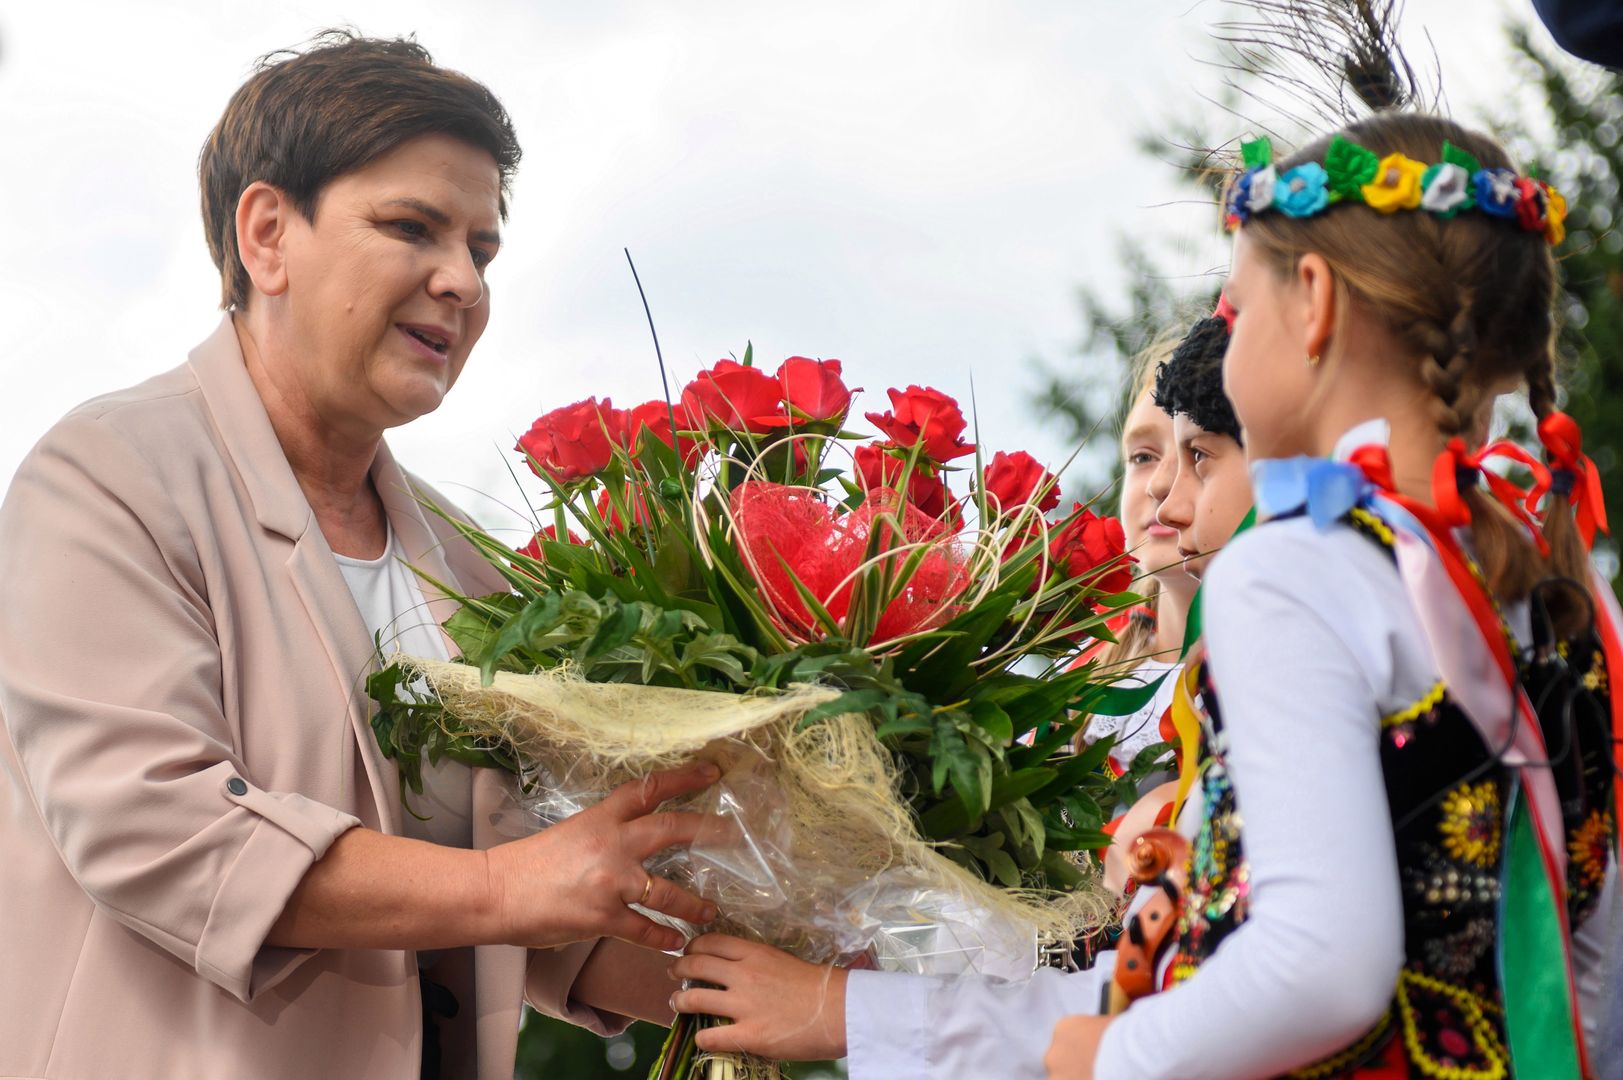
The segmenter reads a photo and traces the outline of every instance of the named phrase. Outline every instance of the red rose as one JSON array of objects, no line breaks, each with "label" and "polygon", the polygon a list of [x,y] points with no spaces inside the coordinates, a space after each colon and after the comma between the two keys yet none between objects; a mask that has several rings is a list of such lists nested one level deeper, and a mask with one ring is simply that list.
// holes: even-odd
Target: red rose
[{"label": "red rose", "polygon": [[613,446],[625,443],[626,412],[613,408],[609,398],[599,403],[594,397],[549,412],[537,419],[526,434],[519,439],[516,449],[527,454],[532,470],[563,484],[595,475],[607,467],[613,457]]},{"label": "red rose", "polygon": [[911,386],[905,391],[887,390],[894,411],[881,414],[867,412],[866,417],[894,442],[908,449],[921,442],[924,455],[933,461],[942,462],[974,452],[974,445],[963,442],[961,437],[967,425],[959,406],[953,398],[934,389]]},{"label": "red rose", "polygon": [[[818,422],[831,421],[837,423],[842,422],[851,404],[852,391],[845,386],[841,377],[841,361],[834,359],[820,361],[798,356],[786,359],[778,370],[776,378],[780,386],[782,400],[794,419]],[[784,417],[783,424],[792,422],[790,417]]]},{"label": "red rose", "polygon": [[1060,490],[1053,477],[1038,461],[1024,450],[1009,454],[1000,451],[995,454],[984,472],[982,487],[989,497],[995,497],[999,509],[1008,514],[1031,501],[1040,489],[1043,493],[1037,504],[1038,511],[1045,512],[1057,507],[1060,497]]},{"label": "red rose", "polygon": [[[556,525],[548,525],[533,535],[531,539],[524,545],[517,549],[518,553],[539,561],[545,561],[541,545],[543,540],[554,541],[558,539]],[[584,545],[585,541],[571,531],[565,531],[566,543],[577,545]]]},{"label": "red rose", "polygon": [[[867,443],[854,450],[854,462],[860,486],[865,493],[881,488],[898,489],[907,464],[893,453],[897,448],[889,444]],[[943,478],[927,469],[925,462],[916,462],[908,479],[906,497],[908,502],[932,518],[942,518],[953,504]]]},{"label": "red rose", "polygon": [[730,360],[721,360],[712,368],[699,374],[682,392],[681,403],[689,427],[694,430],[710,430],[719,426],[735,432],[765,433],[780,425],[785,417],[780,407],[781,389],[778,381],[753,367],[747,367]]},{"label": "red rose", "polygon": [[1056,567],[1055,572],[1065,578],[1083,577],[1087,585],[1097,592],[1108,595],[1124,591],[1132,584],[1135,559],[1125,553],[1125,534],[1118,519],[1098,516],[1076,503],[1077,512],[1050,539],[1050,556]]},{"label": "red rose", "polygon": [[637,441],[645,427],[651,436],[668,446],[679,450],[685,464],[691,466],[698,457],[699,443],[694,438],[674,435],[671,421],[673,409],[663,400],[654,400],[634,407],[629,412],[626,427],[628,448],[635,457]]}]

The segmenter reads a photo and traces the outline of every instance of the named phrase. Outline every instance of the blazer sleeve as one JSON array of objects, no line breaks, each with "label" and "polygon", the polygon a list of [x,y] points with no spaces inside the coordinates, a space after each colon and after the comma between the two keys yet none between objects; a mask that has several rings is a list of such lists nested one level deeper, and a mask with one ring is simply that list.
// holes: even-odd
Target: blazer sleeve
[{"label": "blazer sleeve", "polygon": [[0,714],[22,770],[16,786],[31,800],[66,867],[98,909],[181,959],[210,981],[246,1001],[288,975],[311,951],[265,947],[264,939],[306,871],[357,818],[297,794],[261,789],[245,771],[222,704],[222,657],[196,544],[159,471],[105,414],[77,413],[58,424],[20,466],[0,513],[0,580],[7,590],[0,611]]},{"label": "blazer sleeve", "polygon": [[598,938],[555,948],[529,951],[525,980],[525,999],[537,1011],[604,1036],[619,1034],[630,1026],[633,1018],[581,1004],[571,996],[574,984],[598,944]]}]

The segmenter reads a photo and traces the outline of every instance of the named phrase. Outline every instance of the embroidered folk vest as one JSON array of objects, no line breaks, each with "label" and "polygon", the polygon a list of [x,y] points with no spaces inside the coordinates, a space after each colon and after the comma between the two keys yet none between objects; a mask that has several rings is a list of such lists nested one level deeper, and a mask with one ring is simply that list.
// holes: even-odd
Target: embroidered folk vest
[{"label": "embroidered folk vest", "polygon": [[[1380,720],[1380,752],[1401,880],[1406,958],[1388,1011],[1369,1032],[1343,1051],[1289,1075],[1310,1080],[1377,1075],[1430,1077],[1439,1080],[1496,1080],[1510,1076],[1496,962],[1503,816],[1512,774],[1439,682],[1419,700]],[[1569,925],[1575,928],[1594,911],[1610,851],[1615,849],[1606,666],[1593,629],[1558,642],[1548,632],[1520,662],[1520,678],[1540,718],[1560,796],[1569,856],[1567,880]],[[1208,753],[1201,779],[1205,813],[1191,850],[1171,983],[1188,978],[1246,918],[1251,880],[1243,846],[1243,814],[1226,771],[1220,703],[1202,664],[1200,683]],[[1380,517],[1357,508],[1344,520],[1391,553],[1393,534]]]}]

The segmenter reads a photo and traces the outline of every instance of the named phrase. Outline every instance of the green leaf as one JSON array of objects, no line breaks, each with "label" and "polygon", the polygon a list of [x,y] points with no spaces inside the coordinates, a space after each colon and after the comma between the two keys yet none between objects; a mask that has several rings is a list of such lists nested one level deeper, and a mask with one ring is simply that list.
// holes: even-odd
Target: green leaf
[{"label": "green leaf", "polygon": [[1175,758],[1173,743],[1162,741],[1148,746],[1136,753],[1126,775],[1135,781],[1141,780],[1155,772],[1172,767]]},{"label": "green leaf", "polygon": [[989,809],[992,779],[991,756],[983,746],[962,739],[954,747],[949,756],[949,768],[954,788],[967,811],[972,815],[984,813]]},{"label": "green leaf", "polygon": [[505,623],[480,661],[482,684],[488,687],[492,682],[498,662],[509,653],[556,623],[560,614],[560,597],[555,593],[549,592],[537,598]]},{"label": "green leaf", "polygon": [[721,674],[735,687],[746,687],[749,682],[749,673],[756,656],[755,650],[743,645],[730,635],[716,632],[700,634],[687,643],[682,652],[682,666],[687,669],[704,668]]},{"label": "green leaf", "polygon": [[1015,888],[1021,885],[1021,876],[1017,864],[1004,848],[1004,837],[1002,833],[995,833],[987,837],[965,838],[962,842],[985,866],[990,877],[1006,887]]},{"label": "green leaf", "polygon": [[1241,142],[1241,153],[1244,166],[1248,169],[1266,166],[1272,163],[1273,157],[1271,142],[1267,137]]},{"label": "green leaf", "polygon": [[1051,887],[1066,891],[1073,890],[1089,879],[1081,868],[1050,843],[1049,849],[1045,854],[1041,866],[1044,877]]},{"label": "green leaf", "polygon": [[1369,150],[1337,135],[1332,140],[1326,151],[1325,166],[1328,176],[1328,186],[1333,193],[1347,200],[1362,201],[1362,185],[1374,182],[1380,159]]},{"label": "green leaf", "polygon": [[1110,847],[1113,841],[1112,835],[1096,829],[1072,827],[1050,821],[1045,825],[1045,840],[1048,848],[1057,851],[1092,851]]},{"label": "green leaf", "polygon": [[970,713],[972,721],[985,732],[997,746],[1008,746],[1013,738],[1013,725],[1008,713],[994,702],[982,700],[971,705]]},{"label": "green leaf", "polygon": [[634,605],[616,605],[598,624],[596,631],[588,642],[584,650],[585,659],[590,660],[628,644],[642,627],[644,612],[642,607]]},{"label": "green leaf", "polygon": [[1019,864],[1027,869],[1035,869],[1042,859],[1047,842],[1045,821],[1028,800],[1021,798],[1009,802],[997,812],[1008,829]]},{"label": "green leaf", "polygon": [[1089,714],[1112,716],[1122,716],[1131,714],[1144,707],[1153,699],[1168,675],[1164,674],[1149,682],[1139,685],[1097,685],[1090,687],[1077,704],[1078,709]]},{"label": "green leaf", "polygon": [[890,699],[892,695],[889,691],[881,689],[864,689],[846,692],[807,711],[797,726],[804,728],[820,721],[848,713],[864,713]]},{"label": "green leaf", "polygon": [[[1051,782],[1055,775],[1054,770],[1041,767],[1021,770],[999,777],[990,787],[989,809],[996,809],[1023,798]],[[949,800],[938,804],[921,816],[921,827],[931,839],[949,839],[969,829],[974,823],[960,800]]]},{"label": "green leaf", "polygon": [[1101,807],[1092,796],[1080,789],[1062,797],[1059,801],[1070,815],[1075,828],[1098,828],[1104,823],[1105,817]]},{"label": "green leaf", "polygon": [[694,560],[686,533],[673,523],[666,526],[661,532],[653,565],[655,577],[666,591],[672,594],[680,594],[686,592],[694,586],[693,574]]},{"label": "green leaf", "polygon": [[1444,163],[1457,165],[1466,171],[1468,175],[1473,176],[1482,169],[1479,160],[1469,152],[1445,140],[1442,147],[1441,160]]},{"label": "green leaf", "polygon": [[996,596],[942,626],[947,638],[932,648],[912,645],[897,658],[896,665],[904,686],[917,692],[929,694],[936,700],[952,700],[960,696],[976,681],[977,673],[971,663],[979,657],[992,636],[1006,623],[1015,603],[1013,596]]},{"label": "green leaf", "polygon": [[1064,759],[1050,759],[1048,765],[1054,772],[1054,778],[1049,784],[1033,793],[1032,798],[1035,803],[1042,804],[1071,792],[1080,787],[1089,774],[1099,772],[1104,766],[1107,756],[1115,741],[1115,735],[1111,734],[1103,737],[1084,748],[1081,752]]},{"label": "green leaf", "polygon": [[876,729],[875,734],[881,741],[892,740],[905,736],[923,734],[931,731],[931,722],[915,713],[895,717],[882,723]]}]

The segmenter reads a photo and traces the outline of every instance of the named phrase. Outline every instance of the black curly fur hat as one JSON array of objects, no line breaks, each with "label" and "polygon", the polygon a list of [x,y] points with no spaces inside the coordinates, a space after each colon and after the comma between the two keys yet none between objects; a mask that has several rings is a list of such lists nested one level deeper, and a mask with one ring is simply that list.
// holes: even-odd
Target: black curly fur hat
[{"label": "black curly fur hat", "polygon": [[1240,425],[1222,386],[1222,363],[1229,339],[1229,324],[1221,315],[1213,315],[1197,322],[1175,348],[1170,359],[1157,367],[1153,396],[1155,404],[1170,415],[1186,415],[1195,423],[1208,431],[1228,436],[1243,445]]}]

